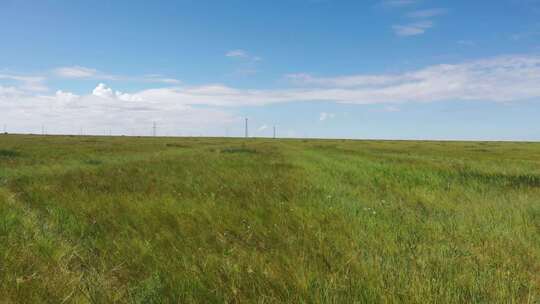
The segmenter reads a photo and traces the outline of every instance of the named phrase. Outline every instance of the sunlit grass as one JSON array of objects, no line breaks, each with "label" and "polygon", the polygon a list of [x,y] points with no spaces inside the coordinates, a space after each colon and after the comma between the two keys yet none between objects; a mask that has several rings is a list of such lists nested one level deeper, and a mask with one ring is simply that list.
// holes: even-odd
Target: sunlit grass
[{"label": "sunlit grass", "polygon": [[411,142],[173,138],[141,138],[0,136],[0,301],[17,303],[62,302],[100,303],[225,302],[293,303],[310,302],[341,303],[405,302],[409,303],[496,302],[534,303],[540,300],[540,143]]}]

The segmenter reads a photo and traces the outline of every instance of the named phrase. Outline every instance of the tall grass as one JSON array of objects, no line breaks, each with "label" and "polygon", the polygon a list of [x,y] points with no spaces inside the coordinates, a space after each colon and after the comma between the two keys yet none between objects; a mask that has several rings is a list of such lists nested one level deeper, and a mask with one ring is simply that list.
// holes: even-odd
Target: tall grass
[{"label": "tall grass", "polygon": [[397,302],[416,303],[499,302],[534,303],[540,300],[540,144],[522,143],[425,142],[204,139],[0,136],[0,151],[18,151],[18,157],[0,157],[0,300],[10,303],[221,303],[225,302],[288,303],[350,303]]}]

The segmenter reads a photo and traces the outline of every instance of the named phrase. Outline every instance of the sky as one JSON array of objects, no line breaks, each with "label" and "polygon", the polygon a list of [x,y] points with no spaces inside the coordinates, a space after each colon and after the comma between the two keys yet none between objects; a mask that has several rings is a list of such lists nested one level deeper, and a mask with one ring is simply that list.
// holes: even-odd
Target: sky
[{"label": "sky", "polygon": [[153,122],[160,136],[244,136],[244,118],[249,118],[249,136],[271,137],[275,125],[278,137],[377,139],[494,140],[540,141],[540,0],[440,0],[249,0],[128,0],[39,0],[0,0],[0,128],[10,133],[109,135],[151,135]]}]

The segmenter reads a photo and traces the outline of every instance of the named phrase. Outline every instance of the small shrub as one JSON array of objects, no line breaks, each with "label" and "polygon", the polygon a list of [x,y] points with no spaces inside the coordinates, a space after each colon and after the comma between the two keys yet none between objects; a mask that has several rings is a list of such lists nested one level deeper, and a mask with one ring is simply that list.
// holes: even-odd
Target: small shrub
[{"label": "small shrub", "polygon": [[184,144],[174,143],[167,143],[166,145],[167,147],[180,148],[189,148],[189,146]]},{"label": "small shrub", "polygon": [[100,160],[94,159],[87,159],[89,160],[85,160],[84,163],[88,165],[100,165],[104,163]]},{"label": "small shrub", "polygon": [[257,151],[253,149],[251,149],[244,147],[230,147],[221,150],[222,153],[244,153],[253,154],[257,153]]},{"label": "small shrub", "polygon": [[0,158],[12,158],[19,157],[20,155],[20,153],[18,151],[5,149],[0,149]]},{"label": "small shrub", "polygon": [[485,153],[491,152],[491,151],[487,149],[478,148],[474,148],[469,150],[471,151]]}]

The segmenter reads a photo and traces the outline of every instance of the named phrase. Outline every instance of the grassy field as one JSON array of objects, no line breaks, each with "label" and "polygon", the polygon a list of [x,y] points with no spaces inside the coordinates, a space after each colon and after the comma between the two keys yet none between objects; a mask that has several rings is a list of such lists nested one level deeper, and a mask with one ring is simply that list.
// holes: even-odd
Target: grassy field
[{"label": "grassy field", "polygon": [[306,140],[274,140],[252,139],[83,137],[0,135],[0,303],[432,303],[540,303],[540,143],[524,143]]}]

